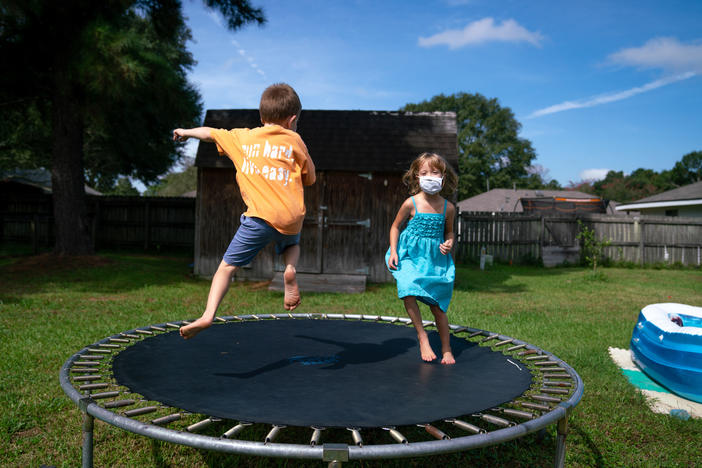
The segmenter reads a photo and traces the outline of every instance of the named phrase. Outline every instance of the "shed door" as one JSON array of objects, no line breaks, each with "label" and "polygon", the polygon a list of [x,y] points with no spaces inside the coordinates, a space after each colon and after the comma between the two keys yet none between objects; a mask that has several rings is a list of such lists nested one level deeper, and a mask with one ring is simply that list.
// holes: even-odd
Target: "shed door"
[{"label": "shed door", "polygon": [[370,212],[372,208],[371,191],[371,175],[354,173],[334,173],[327,176],[324,182],[324,203],[321,207],[324,213],[324,219],[322,245],[322,272],[333,274],[368,274],[368,241],[370,236],[371,224]]},{"label": "shed door", "polygon": [[[368,242],[371,226],[370,216],[371,206],[370,174],[344,173],[318,173],[316,182],[313,186],[305,188],[306,214],[300,241],[300,258],[298,262],[297,271],[301,273],[359,274],[368,275]],[[278,271],[284,271],[283,257],[277,257],[274,268]]]}]

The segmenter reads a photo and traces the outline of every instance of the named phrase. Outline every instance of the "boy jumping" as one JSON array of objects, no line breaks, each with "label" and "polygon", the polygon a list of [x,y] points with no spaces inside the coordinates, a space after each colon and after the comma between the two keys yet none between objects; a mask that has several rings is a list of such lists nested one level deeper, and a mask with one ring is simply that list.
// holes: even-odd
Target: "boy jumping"
[{"label": "boy jumping", "polygon": [[316,179],[315,166],[302,139],[296,132],[301,110],[300,100],[293,88],[285,83],[270,85],[262,94],[259,109],[262,126],[252,129],[243,128],[228,130],[204,127],[174,130],[173,139],[180,142],[194,137],[202,141],[216,143],[219,155],[225,155],[232,160],[236,169],[236,180],[247,209],[241,216],[240,225],[225,254],[213,278],[205,310],[200,318],[190,324],[180,328],[180,335],[187,340],[212,324],[217,310],[229,287],[232,277],[240,267],[251,262],[258,252],[274,240],[277,254],[282,254],[286,266],[284,273],[284,309],[293,311],[300,303],[300,296],[296,278],[296,266],[300,253],[299,242],[305,211],[303,186],[313,185]]}]

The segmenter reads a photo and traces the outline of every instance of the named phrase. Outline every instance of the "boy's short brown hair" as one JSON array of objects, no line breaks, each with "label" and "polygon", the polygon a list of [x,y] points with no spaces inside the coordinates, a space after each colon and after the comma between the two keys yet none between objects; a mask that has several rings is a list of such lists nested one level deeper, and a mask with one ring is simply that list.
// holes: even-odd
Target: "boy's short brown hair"
[{"label": "boy's short brown hair", "polygon": [[294,115],[299,116],[301,109],[301,103],[298,95],[292,87],[284,83],[277,83],[266,88],[261,97],[259,111],[261,120],[265,123],[282,123],[289,117]]}]

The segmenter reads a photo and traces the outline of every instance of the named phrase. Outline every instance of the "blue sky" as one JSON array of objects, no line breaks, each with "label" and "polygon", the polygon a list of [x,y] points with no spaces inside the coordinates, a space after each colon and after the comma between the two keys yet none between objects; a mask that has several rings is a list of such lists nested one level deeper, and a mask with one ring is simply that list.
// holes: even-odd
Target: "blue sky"
[{"label": "blue sky", "polygon": [[547,179],[555,179],[562,184],[603,177],[607,170],[630,172],[641,167],[660,171],[669,169],[687,153],[702,149],[702,0],[660,1],[636,0],[562,2],[531,0],[428,0],[424,1],[316,0],[251,0],[254,5],[263,7],[268,22],[263,27],[249,26],[235,32],[228,31],[218,15],[206,9],[200,0],[183,2],[193,36],[189,48],[198,63],[189,76],[202,94],[206,109],[257,108],[261,91],[272,82],[288,82],[298,91],[305,109],[397,110],[406,104],[424,101],[438,94],[479,93],[511,109],[522,126],[520,136],[530,140],[537,154],[534,164],[543,167]]}]

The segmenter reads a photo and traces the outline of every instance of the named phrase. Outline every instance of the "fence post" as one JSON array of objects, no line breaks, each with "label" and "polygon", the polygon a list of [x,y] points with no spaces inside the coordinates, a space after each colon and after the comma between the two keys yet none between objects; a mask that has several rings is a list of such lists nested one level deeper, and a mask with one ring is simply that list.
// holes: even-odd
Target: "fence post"
[{"label": "fence post", "polygon": [[641,266],[645,266],[645,230],[644,226],[645,224],[643,218],[638,218],[638,221],[640,229],[640,235],[639,246],[641,262]]}]

